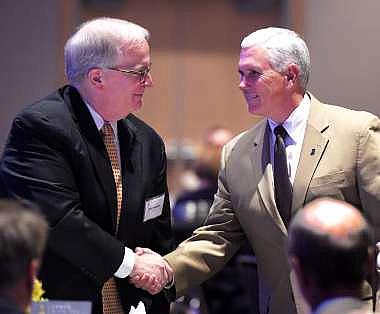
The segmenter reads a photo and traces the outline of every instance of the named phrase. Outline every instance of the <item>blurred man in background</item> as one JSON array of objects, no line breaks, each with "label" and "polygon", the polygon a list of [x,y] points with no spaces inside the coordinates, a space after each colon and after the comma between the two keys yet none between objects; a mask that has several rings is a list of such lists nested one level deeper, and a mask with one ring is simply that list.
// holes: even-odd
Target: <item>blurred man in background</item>
[{"label": "blurred man in background", "polygon": [[35,209],[28,207],[28,208],[18,203],[11,201],[0,200],[0,313],[9,314],[20,314],[25,313],[26,309],[30,304],[35,279],[37,275],[40,264],[47,235],[47,223],[39,212]]},{"label": "blurred man in background", "polygon": [[[217,191],[217,185],[221,154],[223,146],[233,138],[233,132],[227,128],[220,126],[215,126],[206,130],[199,152],[199,157],[195,162],[193,169],[198,179],[198,187],[192,190],[186,191],[179,195],[173,208],[173,225],[176,242],[178,244],[190,236],[193,231],[204,223],[214,199],[214,196]],[[227,264],[223,269],[203,284],[201,291],[203,294],[201,300],[206,302],[202,304],[202,308],[206,307],[209,314],[229,313],[242,314],[257,313],[258,309],[257,277],[256,264],[254,256],[248,243],[246,243]],[[199,288],[187,293],[187,298],[194,298],[199,297]]]},{"label": "blurred man in background", "polygon": [[301,291],[311,308],[313,314],[358,314],[371,313],[368,309],[364,308],[361,298],[364,281],[368,275],[374,268],[374,246],[373,235],[369,226],[364,218],[358,210],[348,203],[332,199],[322,198],[309,203],[296,214],[290,225],[289,232],[289,257],[290,263],[295,272]]},{"label": "blurred man in background", "polygon": [[206,130],[205,134],[199,150],[198,157],[193,163],[190,169],[195,178],[196,185],[190,189],[187,189],[178,195],[173,208],[173,216],[176,242],[178,244],[188,237],[196,228],[203,224],[208,214],[217,190],[217,178],[219,169],[221,152],[222,148],[233,136],[232,132],[228,129],[220,126],[216,126]]}]

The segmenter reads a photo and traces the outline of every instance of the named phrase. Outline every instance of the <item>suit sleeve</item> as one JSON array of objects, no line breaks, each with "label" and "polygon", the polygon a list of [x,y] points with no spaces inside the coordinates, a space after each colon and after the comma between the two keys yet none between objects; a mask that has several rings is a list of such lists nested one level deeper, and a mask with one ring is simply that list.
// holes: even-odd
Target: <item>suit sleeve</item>
[{"label": "suit sleeve", "polygon": [[357,157],[358,185],[362,208],[364,213],[373,227],[374,229],[376,241],[380,241],[380,121],[378,118],[371,115],[372,119],[363,126],[358,139],[359,143],[358,155]]},{"label": "suit sleeve", "polygon": [[16,118],[13,124],[1,163],[1,179],[11,197],[24,198],[32,201],[39,205],[50,225],[50,233],[47,248],[62,258],[66,260],[100,283],[108,279],[117,269],[121,263],[124,253],[124,246],[108,233],[104,231],[84,214],[80,197],[68,156],[70,149],[67,145],[74,145],[70,138],[61,134],[53,125],[38,114],[25,114]]},{"label": "suit sleeve", "polygon": [[204,226],[196,229],[191,237],[180,244],[178,248],[173,252],[165,256],[165,258],[173,268],[174,272],[176,293],[177,297],[184,294],[190,287],[198,285],[220,270],[240,247],[245,237],[233,208],[227,181],[228,163],[228,150],[225,146],[222,153],[221,166],[218,181],[218,190],[215,196],[214,202]]}]

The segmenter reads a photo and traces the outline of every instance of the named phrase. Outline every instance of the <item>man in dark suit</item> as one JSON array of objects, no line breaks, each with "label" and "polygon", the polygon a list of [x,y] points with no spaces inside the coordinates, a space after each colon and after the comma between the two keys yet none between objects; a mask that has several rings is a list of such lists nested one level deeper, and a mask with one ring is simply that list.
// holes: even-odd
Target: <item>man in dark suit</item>
[{"label": "man in dark suit", "polygon": [[[306,91],[310,70],[309,51],[304,41],[294,32],[286,29],[270,27],[258,30],[243,39],[238,67],[240,75],[240,88],[248,105],[248,112],[265,117],[252,128],[234,138],[223,149],[217,192],[206,223],[195,231],[192,237],[179,245],[178,249],[165,257],[174,270],[174,279],[177,295],[183,294],[185,290],[204,281],[218,271],[240,247],[245,239],[249,241],[256,256],[259,280],[259,299],[260,313],[281,314],[307,313],[307,306],[298,289],[288,263],[286,245],[288,223],[297,210],[310,200],[322,196],[329,196],[346,201],[354,205],[364,213],[374,227],[377,240],[380,235],[380,133],[380,120],[370,113],[355,111],[322,103]],[[139,280],[139,285],[148,290],[150,285]]]},{"label": "man in dark suit", "polygon": [[151,278],[152,285],[161,283],[156,279],[168,278],[169,268],[161,258],[155,255],[140,256],[131,251],[138,246],[146,246],[164,255],[173,248],[168,192],[166,180],[166,155],[163,141],[153,129],[132,114],[142,107],[144,90],[152,85],[150,52],[148,43],[149,33],[143,28],[127,21],[102,17],[83,24],[65,45],[65,58],[66,74],[70,84],[59,89],[43,99],[25,108],[14,120],[0,165],[0,177],[9,196],[31,200],[38,204],[49,222],[50,234],[41,269],[40,277],[46,290],[46,297],[50,299],[91,300],[94,313],[129,313],[131,306],[143,305],[148,313],[168,313],[169,304],[162,294],[152,296],[130,284],[127,277],[132,274],[141,275],[147,271],[155,272],[158,276]]},{"label": "man in dark suit", "polygon": [[365,279],[374,267],[374,249],[373,236],[369,225],[359,211],[348,203],[328,198],[323,198],[312,201],[296,214],[290,225],[288,250],[290,263],[295,272],[301,291],[311,308],[313,314],[345,314],[354,313],[358,314],[371,313],[363,305],[361,301],[361,289]]},{"label": "man in dark suit", "polygon": [[38,270],[46,240],[48,227],[46,222],[42,216],[36,209],[28,207],[13,201],[0,200],[0,313],[5,314],[24,314],[28,306],[30,306],[35,277]]}]

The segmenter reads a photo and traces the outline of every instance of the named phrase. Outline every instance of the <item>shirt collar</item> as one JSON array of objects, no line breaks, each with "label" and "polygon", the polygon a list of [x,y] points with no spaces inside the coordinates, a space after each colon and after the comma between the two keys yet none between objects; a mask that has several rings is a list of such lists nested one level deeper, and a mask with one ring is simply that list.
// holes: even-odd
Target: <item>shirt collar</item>
[{"label": "shirt collar", "polygon": [[[86,101],[84,101],[87,107],[90,112],[92,118],[96,125],[98,130],[100,131],[102,128],[105,122],[98,112]],[[117,121],[113,121],[115,122],[109,122],[113,128],[114,134],[117,134]]]},{"label": "shirt collar", "polygon": [[[301,102],[293,111],[290,115],[282,124],[286,130],[289,136],[292,140],[297,141],[302,134],[306,126],[307,116],[308,118],[311,102],[309,95],[306,92]],[[273,129],[280,124],[272,120],[273,119],[268,118],[268,123],[271,130],[272,134],[274,134]]]}]

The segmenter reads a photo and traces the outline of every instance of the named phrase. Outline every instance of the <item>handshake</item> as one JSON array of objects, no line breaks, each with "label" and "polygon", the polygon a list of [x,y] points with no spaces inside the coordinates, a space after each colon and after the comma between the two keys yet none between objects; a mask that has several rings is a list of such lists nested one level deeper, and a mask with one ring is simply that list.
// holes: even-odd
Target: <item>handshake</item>
[{"label": "handshake", "polygon": [[145,290],[153,295],[159,293],[162,289],[173,281],[173,271],[169,264],[164,260],[162,256],[147,248],[143,248],[137,247],[135,251],[135,263],[132,271],[130,275],[130,282],[135,285],[136,288],[140,288]]}]

